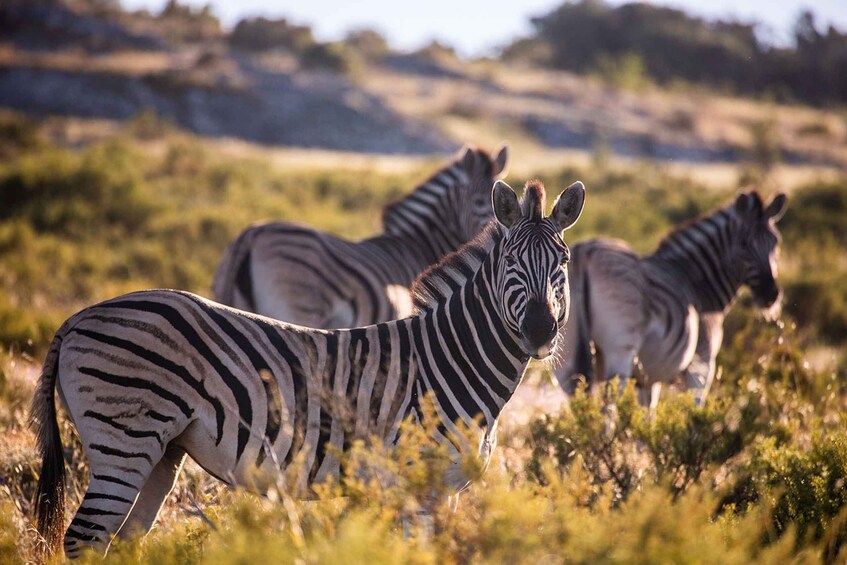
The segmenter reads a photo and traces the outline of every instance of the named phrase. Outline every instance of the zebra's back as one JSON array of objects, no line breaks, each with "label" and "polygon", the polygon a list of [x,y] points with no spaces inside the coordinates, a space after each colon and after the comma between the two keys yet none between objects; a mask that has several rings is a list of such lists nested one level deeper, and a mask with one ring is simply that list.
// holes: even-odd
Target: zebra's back
[{"label": "zebra's back", "polygon": [[491,219],[490,193],[493,181],[505,172],[508,151],[505,145],[494,157],[481,149],[463,148],[454,160],[402,198],[383,209],[383,234],[363,241],[351,242],[305,227],[283,222],[255,226],[242,233],[228,249],[217,270],[213,286],[215,298],[226,304],[301,325],[325,328],[359,327],[412,315],[412,303],[409,286],[425,269],[473,239]]},{"label": "zebra's back", "polygon": [[[333,328],[357,327],[404,317],[412,313],[408,287],[416,275],[413,269],[404,269],[402,255],[386,253],[368,241],[355,243],[295,223],[275,222],[252,226],[240,235],[229,248],[216,273],[213,289],[215,299],[227,305],[306,327]],[[395,278],[385,278],[386,273],[395,274]]]}]

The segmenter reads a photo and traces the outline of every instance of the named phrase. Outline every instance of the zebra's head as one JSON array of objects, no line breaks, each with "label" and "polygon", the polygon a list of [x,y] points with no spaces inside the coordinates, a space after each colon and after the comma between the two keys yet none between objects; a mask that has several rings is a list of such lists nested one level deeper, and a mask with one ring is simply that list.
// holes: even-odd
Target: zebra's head
[{"label": "zebra's head", "polygon": [[738,280],[749,287],[758,306],[768,308],[776,304],[782,294],[776,279],[777,275],[777,261],[779,246],[781,239],[775,225],[785,213],[787,199],[785,194],[778,194],[766,206],[758,193],[753,191],[739,195],[734,204],[735,213],[739,221],[738,235],[734,245],[732,261],[737,269]]},{"label": "zebra's head", "polygon": [[521,349],[528,355],[537,359],[548,358],[556,348],[560,329],[564,328],[569,312],[569,298],[567,269],[570,253],[561,233],[572,226],[580,216],[584,205],[585,191],[582,182],[575,182],[557,197],[550,216],[544,217],[545,190],[539,180],[527,183],[524,196],[520,201],[514,191],[505,182],[499,181],[493,186],[492,197],[495,217],[505,232],[494,264],[496,285],[502,317],[508,327],[518,337]]},{"label": "zebra's head", "polygon": [[492,220],[491,197],[491,189],[493,182],[506,174],[508,163],[508,145],[503,145],[492,157],[489,153],[481,149],[476,149],[466,146],[460,151],[457,161],[468,181],[450,195],[455,200],[449,204],[449,208],[456,211],[457,215],[455,220],[461,236],[466,241],[471,241]]}]

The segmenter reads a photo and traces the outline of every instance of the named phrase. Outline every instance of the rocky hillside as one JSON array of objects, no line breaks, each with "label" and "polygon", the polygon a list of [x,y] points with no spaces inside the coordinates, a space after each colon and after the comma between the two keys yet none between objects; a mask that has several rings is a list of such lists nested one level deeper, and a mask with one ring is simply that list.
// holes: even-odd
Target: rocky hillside
[{"label": "rocky hillside", "polygon": [[582,76],[499,61],[462,61],[444,46],[434,45],[415,53],[393,53],[378,34],[363,31],[335,44],[315,42],[310,29],[281,20],[245,19],[232,31],[223,30],[209,10],[195,10],[172,0],[161,14],[127,13],[109,0],[10,0],[0,5],[0,31],[6,42],[0,44],[0,106],[39,116],[52,115],[125,120],[149,110],[181,127],[204,136],[235,138],[266,145],[387,154],[440,154],[468,141],[488,143],[507,139],[528,149],[566,149],[687,163],[727,163],[776,160],[791,164],[847,168],[847,124],[840,113],[723,96],[690,86],[670,90],[646,83],[623,67],[611,76]]}]

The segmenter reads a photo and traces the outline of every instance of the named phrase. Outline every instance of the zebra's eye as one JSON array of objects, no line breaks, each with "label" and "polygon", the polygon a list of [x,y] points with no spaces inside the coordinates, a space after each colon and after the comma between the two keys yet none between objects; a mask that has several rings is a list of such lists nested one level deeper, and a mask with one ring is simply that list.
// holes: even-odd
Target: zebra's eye
[{"label": "zebra's eye", "polygon": [[506,266],[514,266],[517,262],[516,258],[510,255],[505,255],[504,258],[504,262]]}]

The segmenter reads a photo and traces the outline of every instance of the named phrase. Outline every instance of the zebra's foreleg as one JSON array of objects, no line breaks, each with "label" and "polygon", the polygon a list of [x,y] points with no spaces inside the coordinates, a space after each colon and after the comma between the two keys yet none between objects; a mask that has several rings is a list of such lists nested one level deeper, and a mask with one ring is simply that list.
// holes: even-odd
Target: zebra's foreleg
[{"label": "zebra's foreleg", "polygon": [[687,389],[694,393],[695,401],[698,406],[702,406],[704,403],[714,380],[716,367],[716,357],[722,343],[723,331],[723,315],[702,315],[699,320],[699,332],[694,357],[684,371]]}]

